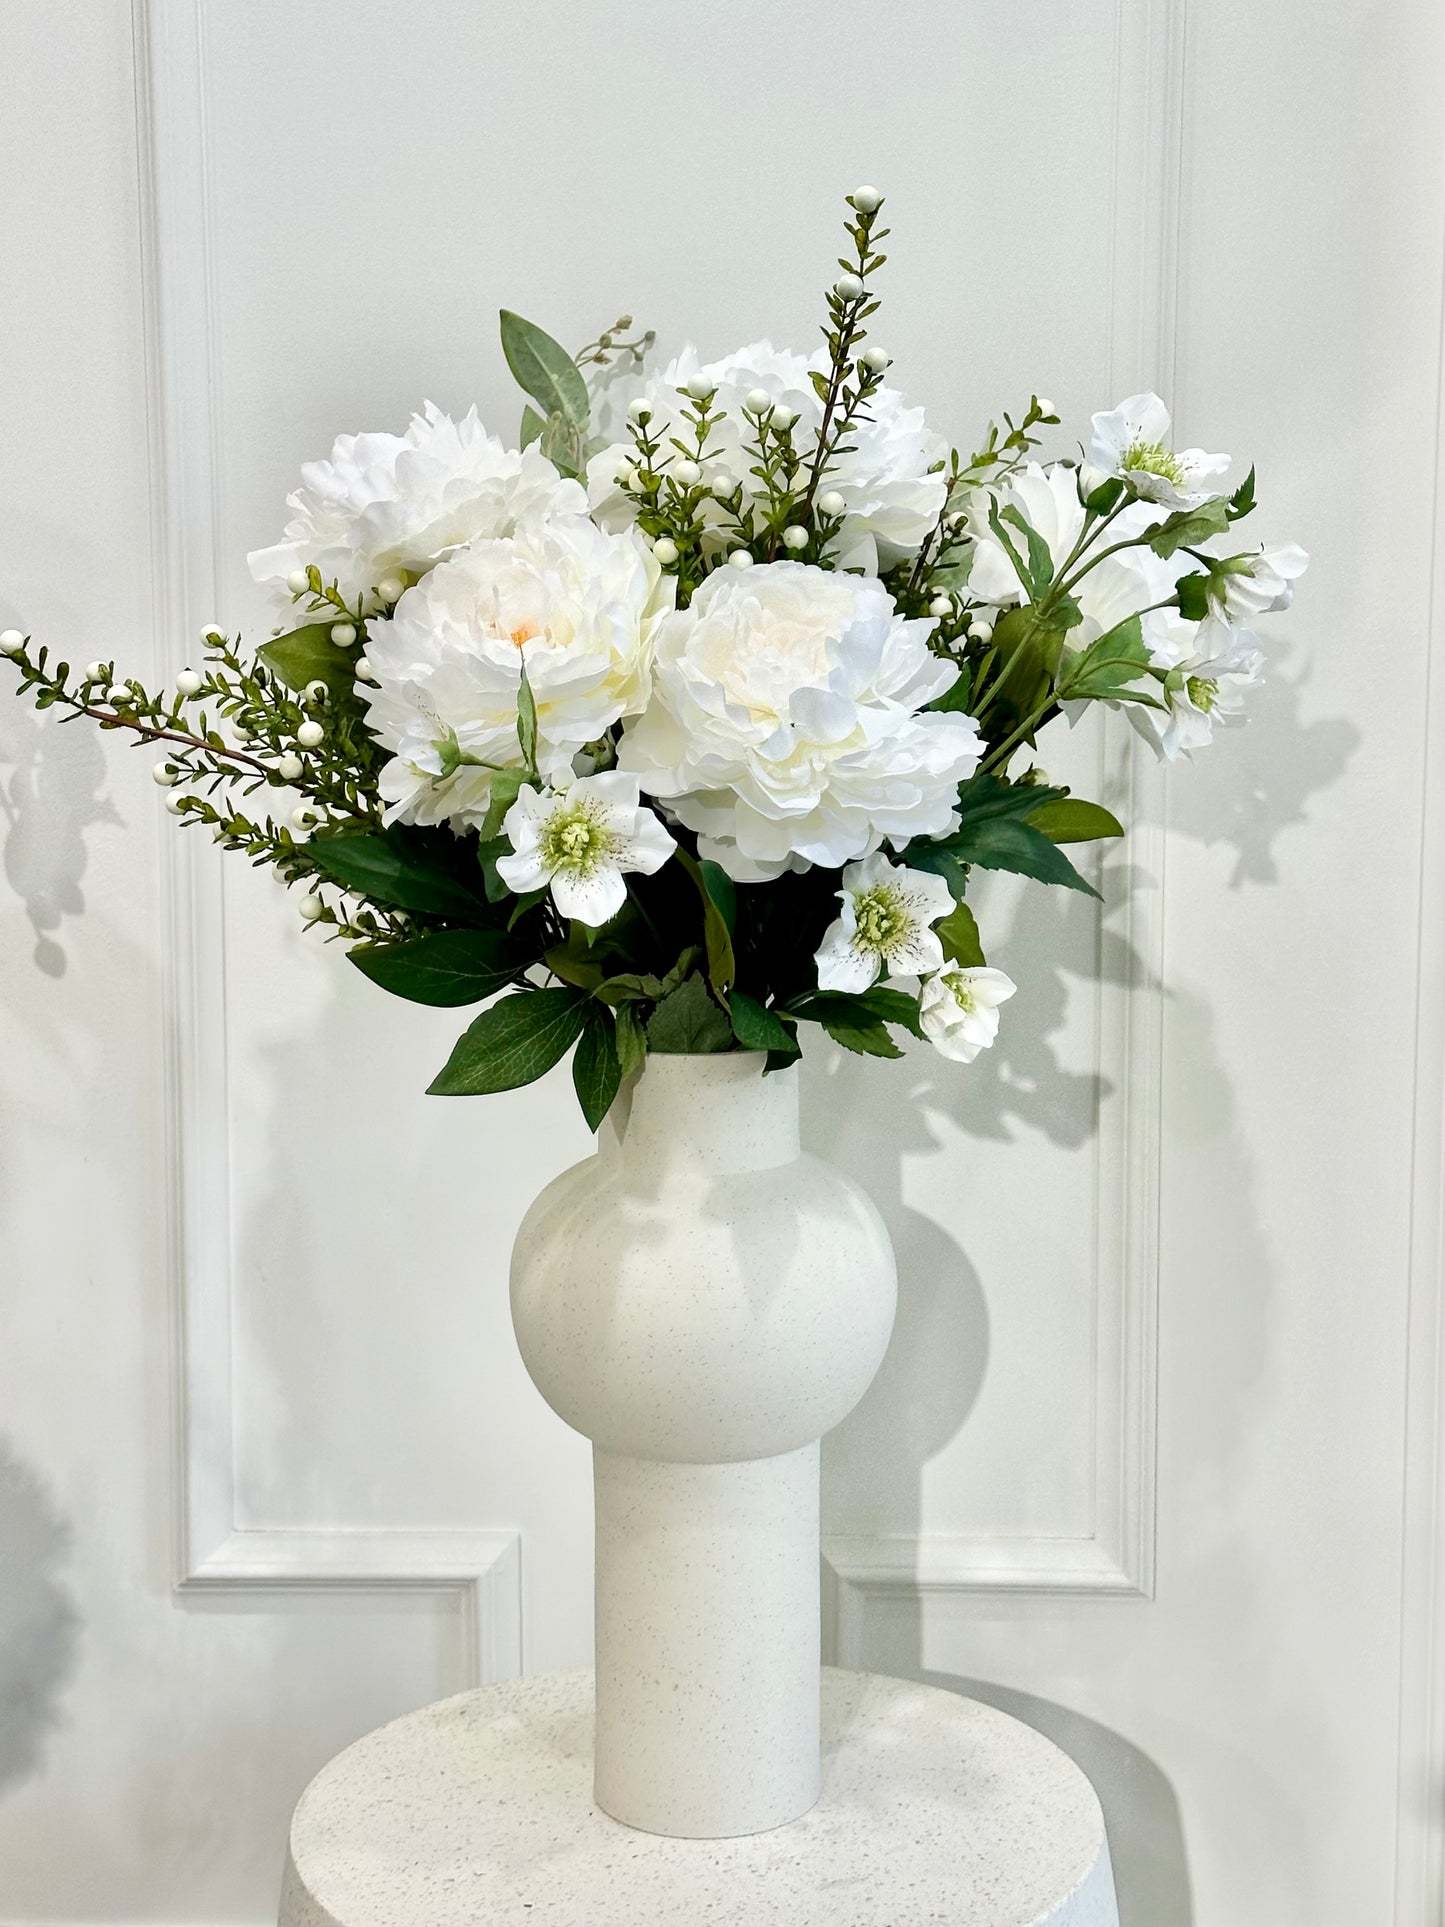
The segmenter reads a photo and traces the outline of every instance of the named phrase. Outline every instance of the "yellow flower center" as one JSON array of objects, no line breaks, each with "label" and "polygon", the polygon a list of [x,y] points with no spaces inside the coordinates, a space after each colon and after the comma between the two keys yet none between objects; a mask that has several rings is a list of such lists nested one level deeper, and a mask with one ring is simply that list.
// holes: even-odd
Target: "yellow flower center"
[{"label": "yellow flower center", "polygon": [[1159,442],[1148,442],[1140,440],[1128,445],[1121,459],[1121,468],[1126,471],[1143,471],[1167,480],[1176,486],[1182,485],[1185,478],[1182,466],[1177,456],[1165,445]]}]

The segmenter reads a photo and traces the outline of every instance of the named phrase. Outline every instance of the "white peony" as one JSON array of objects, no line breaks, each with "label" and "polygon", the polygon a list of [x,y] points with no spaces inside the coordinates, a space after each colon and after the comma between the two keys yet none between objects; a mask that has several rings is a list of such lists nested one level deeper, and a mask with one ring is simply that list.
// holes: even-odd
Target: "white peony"
[{"label": "white peony", "polygon": [[518,453],[484,429],[474,409],[458,423],[429,403],[403,436],[377,433],[339,436],[328,459],[302,465],[302,487],[287,498],[293,514],[281,543],[252,553],[248,559],[255,580],[283,584],[289,575],[315,565],[326,585],[335,582],[352,607],[386,578],[416,579],[453,551],[477,537],[505,538],[525,523],[560,514],[586,515],[587,502],[580,484],[563,478],[535,446]]},{"label": "white peony", "polygon": [[999,1028],[998,1006],[1015,994],[1016,986],[1003,971],[988,966],[966,967],[952,964],[927,980],[922,987],[920,1001],[921,1029],[942,1055],[966,1064],[994,1042]]},{"label": "white peony", "polygon": [[1232,458],[1195,448],[1176,452],[1169,446],[1170,414],[1162,399],[1151,392],[1126,398],[1116,409],[1092,415],[1091,463],[1106,475],[1123,478],[1139,496],[1171,510],[1194,506],[1218,491],[1205,484],[1228,470]]},{"label": "white peony", "polygon": [[[947,454],[946,446],[926,429],[922,408],[907,408],[899,391],[884,385],[868,402],[868,418],[856,420],[844,439],[849,449],[828,465],[819,492],[835,491],[843,500],[842,523],[832,554],[840,566],[874,571],[918,550],[942,512],[947,487],[943,475],[932,470]],[[742,485],[747,501],[758,500],[759,485],[751,471],[757,459],[744,445],[755,445],[755,430],[743,413],[749,397],[759,392],[795,417],[791,436],[806,464],[822,422],[822,406],[810,376],[828,371],[828,358],[822,350],[808,358],[761,341],[704,365],[691,345],[643,386],[640,398],[654,411],[648,429],[666,450],[674,434],[692,448],[695,433],[686,417],[686,384],[700,375],[717,388],[710,408],[724,417],[712,428],[703,456],[704,478],[723,476]],[[627,526],[636,510],[617,485],[619,471],[635,455],[631,444],[622,441],[601,452],[588,466],[588,487],[594,510],[605,527]],[[715,524],[724,520],[721,510],[705,510]]]},{"label": "white peony", "polygon": [[759,881],[814,864],[832,868],[915,835],[941,835],[955,825],[956,786],[975,771],[983,749],[976,724],[966,713],[919,712],[956,681],[957,667],[929,653],[930,619],[902,619],[881,582],[797,563],[777,562],[742,571],[722,569],[709,576],[686,609],[666,618],[658,638],[652,703],[622,739],[618,761],[700,838],[700,850],[739,881]]},{"label": "white peony", "polygon": [[653,811],[641,807],[637,780],[615,770],[576,779],[547,795],[525,784],[502,824],[515,852],[496,861],[502,880],[518,895],[548,887],[560,914],[597,928],[615,916],[626,900],[626,872],[655,873],[677,847]]},{"label": "white peony", "polygon": [[882,975],[922,976],[941,968],[946,960],[941,941],[930,926],[955,908],[948,885],[936,874],[890,863],[880,852],[847,866],[842,875],[842,915],[827,929],[815,957],[819,988],[855,993],[865,990]]},{"label": "white peony", "polygon": [[367,646],[370,725],[394,755],[381,774],[380,787],[390,817],[427,824],[447,820],[478,826],[487,812],[493,767],[521,767],[517,712],[522,659],[538,710],[538,771],[545,779],[571,773],[574,755],[622,717],[638,713],[648,700],[652,649],[659,622],[671,604],[674,587],[636,534],[608,535],[584,518],[568,517],[520,528],[513,537],[476,541],[436,567],[400,599],[389,621],[373,623]]},{"label": "white peony", "polygon": [[1211,742],[1215,726],[1232,726],[1244,722],[1244,694],[1262,681],[1263,655],[1253,634],[1212,616],[1195,627],[1176,621],[1153,635],[1152,661],[1166,675],[1162,690],[1155,684],[1150,691],[1169,703],[1165,712],[1138,704],[1125,705],[1130,721],[1163,761],[1171,763]]}]

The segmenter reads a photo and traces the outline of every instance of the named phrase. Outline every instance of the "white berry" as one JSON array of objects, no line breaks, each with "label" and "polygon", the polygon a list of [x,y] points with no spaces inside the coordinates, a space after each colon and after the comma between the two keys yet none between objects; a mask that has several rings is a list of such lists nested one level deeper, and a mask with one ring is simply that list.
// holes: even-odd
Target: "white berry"
[{"label": "white berry", "polygon": [[322,743],[325,733],[322,724],[314,719],[308,719],[299,726],[296,733],[296,740],[303,748],[314,749]]},{"label": "white berry", "polygon": [[679,552],[676,545],[670,538],[660,537],[653,545],[653,553],[659,564],[665,567],[672,565],[677,561]]},{"label": "white berry", "polygon": [[772,419],[772,426],[776,432],[782,432],[792,427],[797,418],[796,413],[784,405],[778,404],[774,409]]},{"label": "white berry", "polygon": [[84,681],[89,684],[93,684],[103,681],[106,676],[106,665],[97,661],[88,665],[84,673]]},{"label": "white berry", "polygon": [[291,820],[294,827],[299,830],[306,830],[320,820],[319,813],[304,805],[293,811]]},{"label": "white berry", "polygon": [[22,632],[16,629],[7,629],[0,633],[0,652],[8,656],[16,656],[24,648],[25,638]]},{"label": "white berry", "polygon": [[357,679],[364,682],[375,683],[377,679],[368,659],[363,655],[357,657],[354,667],[354,672]]},{"label": "white berry", "polygon": [[347,647],[355,642],[357,634],[355,626],[349,622],[343,621],[332,625],[330,633],[331,641],[339,647]]},{"label": "white berry", "polygon": [[972,639],[981,643],[986,643],[991,640],[994,632],[993,625],[987,619],[973,621],[970,626],[969,633]]},{"label": "white berry", "polygon": [[164,799],[166,809],[171,813],[178,815],[184,812],[187,805],[193,799],[179,794],[172,788],[167,793]]},{"label": "white berry", "polygon": [[711,471],[708,477],[708,485],[713,494],[718,497],[729,497],[735,492],[738,485],[735,479],[727,470],[719,468]]},{"label": "white berry", "polygon": [[835,518],[841,516],[844,512],[846,505],[843,496],[835,490],[828,490],[819,497],[817,506],[824,517]]},{"label": "white berry", "polygon": [[119,706],[131,703],[132,699],[132,692],[127,686],[119,685],[113,685],[104,692],[104,700],[113,706]]},{"label": "white berry", "polygon": [[947,594],[941,594],[933,598],[929,606],[931,615],[941,618],[950,615],[953,610],[953,601]]},{"label": "white berry", "polygon": [[1057,411],[1052,400],[1041,397],[1035,397],[1036,406],[1040,415],[1046,417],[1053,417]]},{"label": "white berry", "polygon": [[309,586],[309,579],[305,570],[297,570],[289,573],[286,578],[286,587],[293,596],[297,596],[305,592]]},{"label": "white berry", "polygon": [[870,185],[864,185],[854,189],[851,199],[856,210],[864,215],[874,213],[881,203],[882,196],[877,189]]},{"label": "white berry", "polygon": [[856,274],[845,272],[837,278],[832,289],[839,299],[845,302],[857,301],[863,295],[863,283]]},{"label": "white berry", "polygon": [[203,678],[196,672],[188,669],[183,671],[177,676],[176,683],[177,694],[184,699],[192,698],[199,693],[203,686]]},{"label": "white berry", "polygon": [[389,605],[398,601],[404,592],[404,585],[398,580],[394,578],[385,578],[377,586],[376,593],[380,600]]},{"label": "white berry", "polygon": [[805,526],[795,524],[784,528],[782,535],[783,544],[790,549],[799,550],[805,547],[809,539],[809,532]]},{"label": "white berry", "polygon": [[747,411],[754,413],[763,413],[769,409],[771,402],[770,396],[763,389],[756,388],[747,394],[745,398],[745,407]]},{"label": "white berry", "polygon": [[630,420],[639,424],[646,422],[650,418],[653,411],[649,402],[642,397],[638,397],[629,405],[627,413]]},{"label": "white berry", "polygon": [[152,775],[154,782],[160,787],[169,788],[178,780],[178,776],[166,762],[159,762],[153,766]]},{"label": "white berry", "polygon": [[745,570],[753,565],[754,559],[750,551],[744,548],[740,548],[731,552],[727,559],[731,566],[740,570]]},{"label": "white berry", "polygon": [[219,623],[212,622],[203,626],[201,633],[201,638],[204,642],[209,643],[217,639],[224,639],[224,634]]},{"label": "white berry", "polygon": [[714,392],[716,385],[713,379],[700,372],[691,376],[686,385],[686,391],[692,399],[701,401],[706,399]]},{"label": "white berry", "polygon": [[304,922],[310,923],[316,921],[323,913],[325,906],[320,896],[313,891],[301,899],[298,906],[300,915]]},{"label": "white berry", "polygon": [[864,367],[873,373],[882,374],[890,364],[890,357],[882,347],[877,345],[870,345],[861,353],[860,360]]},{"label": "white berry", "polygon": [[670,471],[673,481],[682,489],[690,489],[696,486],[701,477],[701,471],[697,464],[690,460],[685,459],[673,462]]},{"label": "white berry", "polygon": [[287,751],[279,758],[276,765],[276,770],[283,780],[290,782],[295,780],[301,776],[304,766],[302,759],[293,752]]},{"label": "white berry", "polygon": [[304,700],[309,704],[315,704],[323,702],[327,695],[327,685],[320,679],[315,679],[306,685],[304,692]]}]

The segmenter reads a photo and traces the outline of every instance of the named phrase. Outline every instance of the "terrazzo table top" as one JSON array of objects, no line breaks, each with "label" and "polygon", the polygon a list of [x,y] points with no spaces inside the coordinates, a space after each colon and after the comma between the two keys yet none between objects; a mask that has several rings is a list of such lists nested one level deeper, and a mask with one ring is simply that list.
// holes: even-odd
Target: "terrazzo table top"
[{"label": "terrazzo table top", "polygon": [[591,1799],[592,1679],[590,1672],[543,1675],[463,1693],[400,1719],[362,1738],[326,1766],[303,1795],[293,1819],[279,1927],[805,1927],[1119,1927],[1100,1804],[1083,1773],[1042,1734],[992,1708],[949,1692],[883,1676],[823,1670],[823,1796],[811,1814],[768,1833],[727,1840],[681,1840],[635,1832],[598,1811]]}]

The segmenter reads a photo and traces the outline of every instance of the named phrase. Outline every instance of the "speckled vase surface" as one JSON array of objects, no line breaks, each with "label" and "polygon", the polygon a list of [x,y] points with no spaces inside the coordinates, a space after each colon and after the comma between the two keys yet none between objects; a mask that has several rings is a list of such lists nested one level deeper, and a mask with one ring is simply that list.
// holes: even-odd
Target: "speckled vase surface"
[{"label": "speckled vase surface", "polygon": [[594,1155],[561,1175],[537,1200],[520,1228],[512,1264],[512,1312],[529,1374],[557,1413],[594,1442],[596,1512],[596,1800],[614,1818],[650,1832],[689,1837],[727,1837],[780,1826],[810,1809],[819,1794],[819,1438],[852,1409],[879,1368],[892,1326],[897,1282],[887,1234],[874,1205],[850,1179],[799,1149],[797,1069],[764,1076],[762,1054],[651,1055],[634,1088],[620,1097]]}]

